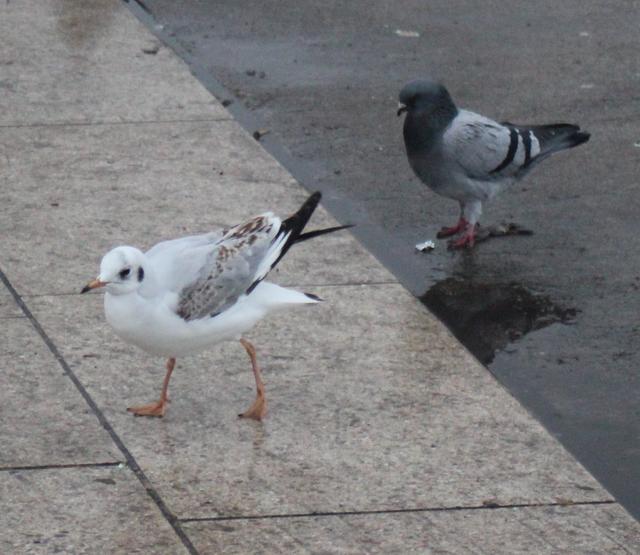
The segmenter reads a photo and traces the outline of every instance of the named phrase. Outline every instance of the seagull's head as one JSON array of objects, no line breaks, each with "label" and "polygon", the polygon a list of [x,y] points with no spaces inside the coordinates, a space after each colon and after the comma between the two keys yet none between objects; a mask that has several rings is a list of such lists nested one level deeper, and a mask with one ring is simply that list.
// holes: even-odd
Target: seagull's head
[{"label": "seagull's head", "polygon": [[145,276],[145,272],[144,268],[145,258],[144,254],[139,250],[133,247],[127,246],[121,246],[113,249],[106,254],[103,258],[100,265],[100,273],[97,278],[89,283],[82,289],[81,293],[85,293],[92,289],[106,287],[107,292],[114,295],[120,295],[129,293],[137,290],[141,285]]},{"label": "seagull's head", "polygon": [[399,106],[397,114],[399,116],[404,112],[412,113],[416,112],[420,112],[427,115],[433,115],[442,112],[455,114],[457,110],[446,88],[441,84],[435,81],[429,80],[416,80],[405,85],[400,92],[399,97]]}]

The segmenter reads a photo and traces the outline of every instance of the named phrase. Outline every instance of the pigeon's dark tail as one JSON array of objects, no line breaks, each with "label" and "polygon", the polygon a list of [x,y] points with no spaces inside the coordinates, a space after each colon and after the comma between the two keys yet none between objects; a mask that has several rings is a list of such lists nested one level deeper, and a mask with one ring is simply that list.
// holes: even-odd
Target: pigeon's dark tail
[{"label": "pigeon's dark tail", "polygon": [[575,147],[588,141],[590,137],[589,133],[581,131],[579,126],[568,124],[550,124],[552,125],[534,126],[529,128],[540,143],[541,153],[542,157],[562,150]]},{"label": "pigeon's dark tail", "polygon": [[273,266],[277,264],[293,244],[317,237],[322,235],[349,228],[354,226],[350,225],[338,226],[302,233],[304,228],[308,222],[319,203],[322,196],[320,192],[314,192],[303,204],[297,212],[288,218],[282,221],[279,233],[280,236],[289,233],[289,236]]}]

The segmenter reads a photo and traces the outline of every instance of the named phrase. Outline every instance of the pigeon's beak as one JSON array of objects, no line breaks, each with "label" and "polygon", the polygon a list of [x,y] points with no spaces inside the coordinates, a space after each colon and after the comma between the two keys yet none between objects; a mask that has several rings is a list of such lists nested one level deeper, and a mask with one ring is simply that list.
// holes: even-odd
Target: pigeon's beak
[{"label": "pigeon's beak", "polygon": [[407,111],[408,109],[406,105],[405,104],[399,103],[398,105],[397,116],[399,117],[402,113]]},{"label": "pigeon's beak", "polygon": [[107,285],[107,282],[100,281],[100,280],[96,278],[83,287],[80,293],[83,294],[93,289],[99,288],[104,286]]}]

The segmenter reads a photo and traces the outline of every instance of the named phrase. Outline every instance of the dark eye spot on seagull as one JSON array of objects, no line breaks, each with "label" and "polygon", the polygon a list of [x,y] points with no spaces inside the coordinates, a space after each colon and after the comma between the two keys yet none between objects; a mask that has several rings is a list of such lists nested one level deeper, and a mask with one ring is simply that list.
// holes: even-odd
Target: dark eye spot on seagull
[{"label": "dark eye spot on seagull", "polygon": [[139,283],[140,282],[144,279],[144,271],[142,267],[139,267],[137,275],[137,279]]},{"label": "dark eye spot on seagull", "polygon": [[124,280],[125,279],[129,276],[130,272],[130,268],[128,268],[121,270],[119,273],[119,277]]}]

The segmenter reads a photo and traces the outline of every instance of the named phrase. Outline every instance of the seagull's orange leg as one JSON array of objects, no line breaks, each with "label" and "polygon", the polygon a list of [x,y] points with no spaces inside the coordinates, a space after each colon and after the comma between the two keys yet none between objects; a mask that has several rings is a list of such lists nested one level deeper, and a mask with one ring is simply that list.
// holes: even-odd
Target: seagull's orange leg
[{"label": "seagull's orange leg", "polygon": [[175,367],[176,359],[170,357],[167,361],[166,366],[167,371],[164,379],[160,398],[157,402],[145,405],[127,408],[127,410],[137,416],[146,416],[163,417],[165,412],[166,406],[169,401],[168,396],[168,388],[170,377]]},{"label": "seagull's orange leg", "polygon": [[262,380],[260,371],[257,362],[255,349],[251,343],[242,337],[240,341],[250,357],[255,380],[257,393],[256,398],[250,408],[238,417],[251,418],[259,421],[263,419],[267,412],[267,404],[265,394],[264,384]]}]

